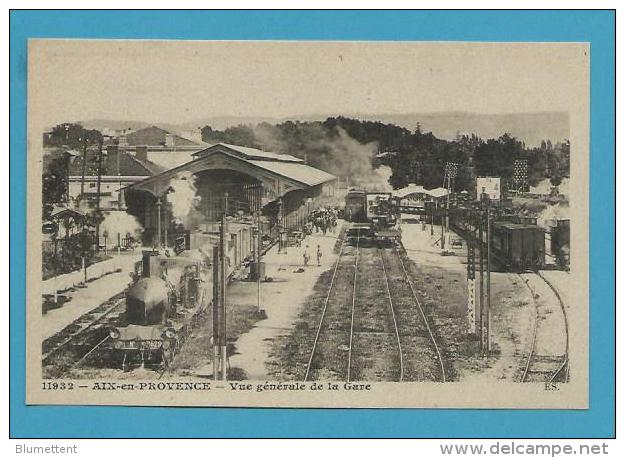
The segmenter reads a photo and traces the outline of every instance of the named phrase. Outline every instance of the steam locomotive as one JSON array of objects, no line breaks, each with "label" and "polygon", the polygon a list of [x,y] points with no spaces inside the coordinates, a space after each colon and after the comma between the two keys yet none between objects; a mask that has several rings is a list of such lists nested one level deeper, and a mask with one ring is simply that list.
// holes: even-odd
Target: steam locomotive
[{"label": "steam locomotive", "polygon": [[164,256],[155,251],[144,251],[142,260],[136,273],[138,278],[126,293],[126,307],[123,326],[112,327],[109,331],[113,351],[122,358],[122,369],[126,370],[129,365],[139,361],[143,364],[148,363],[158,363],[166,366],[170,364],[191,328],[191,324],[208,305],[208,301],[205,295],[206,263],[201,253],[194,251],[186,251],[176,256]]},{"label": "steam locomotive", "polygon": [[369,244],[382,245],[392,245],[401,239],[401,233],[397,226],[397,209],[392,200],[392,194],[388,192],[369,192],[361,190],[351,189],[345,199],[345,220],[352,223],[346,234],[346,238],[349,244],[365,245]]}]

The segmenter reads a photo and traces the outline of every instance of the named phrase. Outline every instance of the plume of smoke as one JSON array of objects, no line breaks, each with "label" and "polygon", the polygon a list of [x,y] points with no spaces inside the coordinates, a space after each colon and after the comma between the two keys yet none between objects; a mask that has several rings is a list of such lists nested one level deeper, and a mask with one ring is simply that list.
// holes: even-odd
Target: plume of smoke
[{"label": "plume of smoke", "polygon": [[117,237],[118,232],[123,237],[129,235],[138,238],[142,235],[143,229],[137,218],[123,211],[112,211],[104,214],[104,219],[100,226],[101,233],[107,231],[110,237]]},{"label": "plume of smoke", "polygon": [[389,191],[393,189],[388,182],[392,172],[388,166],[373,167],[373,160],[378,151],[378,142],[363,144],[354,139],[341,127],[336,127],[336,135],[329,137],[328,132],[321,124],[308,124],[302,135],[298,137],[297,145],[288,145],[281,137],[279,130],[273,126],[266,124],[262,124],[254,127],[254,136],[259,145],[268,150],[280,153],[289,153],[301,158],[305,157],[310,165],[324,170],[348,181],[351,186],[364,188],[374,191]]},{"label": "plume of smoke", "polygon": [[543,228],[548,229],[556,225],[557,220],[569,219],[569,204],[565,202],[561,202],[554,205],[550,205],[540,212],[538,216],[537,221],[538,226]]},{"label": "plume of smoke", "polygon": [[[548,178],[541,181],[535,186],[530,186],[530,192],[533,193],[547,195],[551,193],[553,186]],[[564,177],[559,185],[557,186],[559,194],[568,197],[569,195],[569,178]]]},{"label": "plume of smoke", "polygon": [[338,134],[334,139],[325,139],[325,146],[330,151],[325,161],[329,170],[336,175],[348,178],[351,185],[369,190],[380,191],[392,190],[388,180],[391,174],[390,168],[384,166],[374,169],[372,163],[374,157],[378,150],[378,145],[375,141],[367,144],[362,144],[348,135],[346,131],[340,127],[336,129]]},{"label": "plume of smoke", "polygon": [[200,196],[195,195],[197,190],[195,182],[197,178],[190,172],[182,172],[170,181],[169,191],[166,196],[167,201],[170,205],[174,222],[188,227],[190,217],[200,200]]}]

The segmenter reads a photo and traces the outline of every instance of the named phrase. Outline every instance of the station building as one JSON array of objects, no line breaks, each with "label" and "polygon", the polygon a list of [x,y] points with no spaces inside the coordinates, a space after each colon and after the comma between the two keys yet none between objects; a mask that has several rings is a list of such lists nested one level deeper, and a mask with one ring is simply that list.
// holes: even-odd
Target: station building
[{"label": "station building", "polygon": [[[214,233],[221,218],[226,214],[231,228],[239,224],[252,224],[252,215],[258,215],[265,225],[262,229],[264,236],[275,238],[282,233],[299,229],[305,224],[309,213],[333,199],[335,195],[336,177],[306,164],[302,159],[290,155],[273,153],[252,148],[219,143],[192,153],[190,160],[123,188],[123,200],[128,212],[138,218],[144,228],[144,243],[159,245],[168,244],[168,236],[182,229],[198,233]],[[195,193],[189,218],[175,218],[175,194],[178,180],[185,180]]]}]

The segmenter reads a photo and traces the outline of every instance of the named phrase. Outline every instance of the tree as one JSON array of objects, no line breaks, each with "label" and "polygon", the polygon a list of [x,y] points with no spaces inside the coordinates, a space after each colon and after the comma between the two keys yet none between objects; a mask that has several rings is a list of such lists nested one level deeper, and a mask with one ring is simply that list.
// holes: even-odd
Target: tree
[{"label": "tree", "polygon": [[490,139],[476,148],[474,159],[477,176],[496,176],[506,178],[511,178],[514,171],[514,160],[523,158],[524,154],[522,143],[507,133],[496,139]]},{"label": "tree", "polygon": [[71,149],[81,149],[85,142],[92,145],[97,143],[102,140],[102,136],[101,131],[85,129],[80,123],[64,123],[53,127],[49,135],[44,138],[44,147],[58,147],[65,146]]},{"label": "tree", "polygon": [[54,204],[65,201],[67,197],[67,193],[70,156],[62,151],[57,151],[50,154],[50,156],[44,161],[45,167],[42,178],[42,194],[43,220],[49,219]]}]

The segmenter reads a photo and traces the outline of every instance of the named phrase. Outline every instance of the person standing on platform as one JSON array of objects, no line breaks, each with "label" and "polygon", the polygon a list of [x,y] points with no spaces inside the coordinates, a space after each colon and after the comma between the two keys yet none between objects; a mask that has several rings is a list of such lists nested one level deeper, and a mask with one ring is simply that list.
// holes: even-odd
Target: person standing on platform
[{"label": "person standing on platform", "polygon": [[318,266],[321,266],[322,251],[321,250],[320,245],[318,245],[316,254],[317,258]]},{"label": "person standing on platform", "polygon": [[307,244],[306,247],[304,251],[303,256],[304,265],[305,267],[309,265],[308,264],[310,257],[308,251],[309,246]]}]

